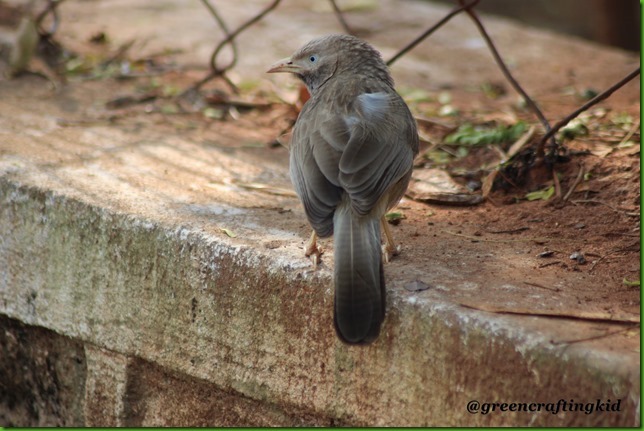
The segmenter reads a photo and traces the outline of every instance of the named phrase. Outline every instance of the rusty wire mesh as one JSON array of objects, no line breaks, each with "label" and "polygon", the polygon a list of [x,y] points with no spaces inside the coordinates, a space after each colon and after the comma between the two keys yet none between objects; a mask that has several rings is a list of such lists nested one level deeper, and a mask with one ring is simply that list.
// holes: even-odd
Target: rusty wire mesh
[{"label": "rusty wire mesh", "polygon": [[[557,141],[556,133],[583,112],[609,97],[615,92],[640,74],[639,67],[611,86],[558,121],[552,126],[533,97],[524,89],[511,72],[482,20],[475,10],[481,0],[455,0],[455,7],[402,48],[386,62],[390,66],[412,50],[454,17],[465,12],[479,31],[502,74],[512,87],[523,99],[529,109],[540,123],[545,131],[531,150],[535,158],[540,159],[552,168],[556,162],[558,154],[566,151],[562,143]],[[239,53],[237,45],[237,38],[280,5],[281,0],[273,0],[246,21],[233,30],[210,0],[200,0],[224,34],[224,38],[215,45],[209,60],[209,71],[206,75],[180,94],[180,97],[197,92],[207,83],[214,79],[223,79],[233,92],[238,92],[236,87],[226,74],[237,65]],[[45,6],[36,16],[35,21],[41,38],[50,41],[61,23],[57,7],[66,0],[48,0]],[[346,33],[355,34],[335,0],[329,0],[338,21]],[[226,46],[230,48],[232,57],[228,64],[220,65],[220,56]],[[50,28],[44,28],[43,23],[49,16],[51,23]]]},{"label": "rusty wire mesh", "polygon": [[[605,99],[640,74],[639,67],[622,79],[589,101],[560,120],[552,126],[537,103],[515,78],[507,66],[495,43],[475,9],[480,0],[454,0],[458,4],[451,11],[409,43],[388,60],[386,64],[391,65],[410,51],[455,16],[463,13],[467,14],[479,31],[500,70],[515,91],[523,98],[527,106],[544,128],[545,133],[537,142],[534,152],[536,158],[543,159],[548,165],[553,165],[557,158],[557,154],[565,150],[561,143],[557,141],[556,136],[557,132],[580,114]],[[237,53],[235,39],[243,32],[276,8],[282,0],[273,0],[269,5],[240,26],[234,32],[229,32],[224,20],[217,12],[208,0],[201,0],[211,13],[226,36],[222,41],[217,44],[210,59],[210,73],[196,84],[192,89],[197,89],[210,80],[219,77],[235,88],[225,74],[236,64]],[[355,34],[335,0],[329,0],[339,22],[346,33]],[[233,50],[233,60],[224,67],[218,66],[217,59],[225,45],[230,45]]]}]

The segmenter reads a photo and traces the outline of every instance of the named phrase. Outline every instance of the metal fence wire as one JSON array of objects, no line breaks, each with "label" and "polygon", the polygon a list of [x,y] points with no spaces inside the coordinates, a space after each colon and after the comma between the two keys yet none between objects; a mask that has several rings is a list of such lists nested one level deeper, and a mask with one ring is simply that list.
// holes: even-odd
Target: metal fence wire
[{"label": "metal fence wire", "polygon": [[[541,161],[553,169],[560,155],[567,153],[564,144],[558,141],[555,134],[583,112],[609,97],[615,92],[640,74],[640,66],[617,82],[552,125],[548,120],[537,103],[513,76],[482,20],[475,10],[481,0],[455,0],[455,7],[444,16],[403,47],[386,62],[391,65],[404,56],[454,17],[464,13],[472,20],[485,42],[502,74],[516,92],[525,100],[527,107],[541,124],[545,132],[540,138],[536,139],[529,151],[532,159],[528,164],[533,165]],[[282,0],[273,0],[249,19],[232,30],[210,0],[200,0],[224,34],[224,38],[215,45],[209,60],[209,71],[206,75],[180,94],[180,97],[199,91],[205,84],[214,79],[222,79],[234,92],[238,90],[228,77],[227,72],[234,68],[240,55],[237,44],[237,38],[277,8]],[[42,39],[51,41],[60,24],[58,8],[66,0],[48,0],[42,11],[34,16],[39,35]],[[336,17],[345,32],[351,34],[355,33],[335,0],[329,0]],[[225,65],[220,64],[220,55],[227,46],[232,52],[232,59]],[[526,151],[513,155],[516,160],[510,159],[503,165],[512,166],[513,161],[523,160],[519,163],[525,164]],[[47,20],[52,23],[49,28],[44,28],[43,23]]]}]

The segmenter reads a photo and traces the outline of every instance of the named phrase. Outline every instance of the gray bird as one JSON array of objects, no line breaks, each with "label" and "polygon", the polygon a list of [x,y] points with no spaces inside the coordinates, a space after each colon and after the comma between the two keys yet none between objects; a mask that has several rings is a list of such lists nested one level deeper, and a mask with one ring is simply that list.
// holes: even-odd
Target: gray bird
[{"label": "gray bird", "polygon": [[[309,222],[314,230],[306,255],[320,255],[315,238],[334,235],[334,320],[337,334],[343,341],[353,344],[369,343],[377,338],[385,313],[385,289],[382,252],[387,260],[396,250],[383,215],[401,199],[410,180],[414,158],[418,152],[418,137],[415,121],[406,104],[394,89],[393,80],[378,51],[362,40],[349,35],[329,35],[312,40],[291,56],[274,64],[267,72],[292,72],[304,82],[311,96],[302,109],[295,125],[290,147],[290,175],[296,191],[302,202]],[[386,235],[387,245],[381,250],[381,225]]]}]

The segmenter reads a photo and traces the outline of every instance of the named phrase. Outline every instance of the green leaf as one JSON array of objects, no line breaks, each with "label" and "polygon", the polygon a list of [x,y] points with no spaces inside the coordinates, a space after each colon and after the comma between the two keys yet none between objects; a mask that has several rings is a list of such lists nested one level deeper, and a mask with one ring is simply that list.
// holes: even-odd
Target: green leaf
[{"label": "green leaf", "polygon": [[640,286],[640,280],[638,280],[630,281],[625,278],[623,280],[623,284],[627,286],[638,287]]},{"label": "green leaf", "polygon": [[223,110],[210,107],[203,109],[202,113],[206,118],[219,120],[224,118],[224,112]]},{"label": "green leaf", "polygon": [[404,219],[407,217],[402,213],[400,212],[390,212],[386,214],[385,213],[385,218],[389,221]]},{"label": "green leaf", "polygon": [[394,225],[398,225],[401,221],[402,220],[406,218],[406,217],[403,213],[399,212],[390,212],[385,214],[385,218],[387,222]]},{"label": "green leaf", "polygon": [[532,192],[526,194],[525,197],[528,201],[541,200],[547,200],[551,198],[554,194],[555,189],[554,186],[550,186],[549,188],[536,191]]},{"label": "green leaf", "polygon": [[589,131],[587,126],[579,119],[571,120],[567,125],[562,128],[560,132],[563,138],[566,139],[571,140],[578,136],[583,136],[588,135]]},{"label": "green leaf", "polygon": [[439,150],[433,150],[425,153],[423,157],[437,164],[446,164],[450,162],[452,158],[449,154],[443,151]]},{"label": "green leaf", "polygon": [[626,113],[621,112],[623,113],[618,113],[613,115],[611,119],[611,122],[615,125],[628,127],[632,125],[634,120],[632,116]]},{"label": "green leaf", "polygon": [[495,127],[477,126],[467,123],[460,126],[456,131],[445,138],[445,144],[452,144],[470,146],[481,146],[499,143],[516,141],[525,131],[527,126],[524,122],[519,121],[515,124],[510,126],[500,125]]}]

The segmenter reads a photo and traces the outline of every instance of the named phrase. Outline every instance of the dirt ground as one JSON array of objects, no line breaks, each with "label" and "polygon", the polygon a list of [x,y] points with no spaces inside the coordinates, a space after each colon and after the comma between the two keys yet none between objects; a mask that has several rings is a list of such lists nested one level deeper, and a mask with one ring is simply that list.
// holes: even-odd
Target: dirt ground
[{"label": "dirt ground", "polygon": [[[491,311],[533,315],[551,315],[620,323],[639,322],[640,296],[640,108],[633,84],[582,115],[583,124],[573,138],[562,141],[567,153],[554,167],[558,186],[549,170],[542,168],[529,169],[520,179],[498,175],[496,184],[486,200],[474,205],[455,205],[433,201],[426,203],[406,197],[397,210],[405,216],[393,228],[397,241],[403,243],[402,256],[392,263],[386,277],[406,282],[392,288],[436,291],[465,306]],[[97,61],[115,53],[102,46],[98,32],[96,40],[75,40],[74,49],[79,56],[74,69],[67,68],[71,86],[103,86],[107,95],[99,108],[73,120],[73,126],[101,122],[126,130],[150,128],[161,134],[181,132],[183,139],[227,149],[242,157],[247,153],[286,165],[288,151],[274,140],[290,128],[297,115],[298,89],[295,84],[283,89],[268,80],[242,83],[237,95],[220,79],[205,85],[199,98],[177,98],[179,92],[203,77],[204,68],[174,68],[173,52],[142,58],[133,51],[122,56],[135,73],[126,77],[113,70],[91,77]],[[513,142],[471,147],[445,144],[444,138],[466,122],[480,126],[512,125],[521,120],[536,127],[534,135],[522,148],[529,153],[543,133],[531,112],[517,102],[517,95],[501,78],[474,86],[423,89],[401,86],[401,92],[418,118],[422,138],[426,141],[417,163],[416,178],[428,169],[439,169],[450,174],[455,186],[478,195],[487,175],[499,164]],[[570,76],[556,88],[533,95],[552,123],[563,117],[605,87]],[[474,291],[450,288],[450,282],[436,283],[438,276],[427,277],[422,268],[446,268],[445,279],[466,280],[478,286],[494,285],[502,273],[526,288],[522,291],[478,288]],[[256,203],[256,207],[275,208],[270,191],[289,189],[289,184],[265,179],[267,201]],[[527,200],[527,194],[552,187],[561,194],[545,199]],[[539,80],[541,70],[533,68],[534,76],[523,70],[522,81]],[[25,76],[14,79],[45,80],[41,77]],[[598,57],[597,71],[603,67]],[[301,219],[302,233],[307,228]]]},{"label": "dirt ground", "polygon": [[[441,267],[482,286],[492,285],[499,275],[515,272],[508,278],[521,281],[526,291],[501,293],[498,289],[479,292],[473,299],[470,292],[449,290],[451,299],[470,307],[491,311],[560,316],[615,322],[639,322],[640,290],[636,284],[640,278],[640,188],[639,105],[614,106],[601,104],[585,116],[589,133],[564,142],[568,157],[553,166],[559,180],[560,198],[527,200],[527,193],[552,187],[554,182],[549,170],[543,167],[530,170],[520,185],[505,182],[499,177],[487,199],[477,205],[455,205],[436,199],[425,203],[406,197],[394,212],[404,214],[393,229],[397,240],[403,244],[403,256],[392,264],[425,287],[437,287],[435,281],[424,283],[421,268],[430,268],[440,262]],[[216,81],[206,90],[215,109],[222,109],[223,119],[204,119],[201,114],[163,114],[174,103],[166,100],[114,110],[111,119],[117,127],[152,127],[172,133],[178,129],[193,141],[215,143],[220,148],[229,148],[251,153],[286,163],[288,150],[275,141],[296,119],[298,107],[270,100],[274,98],[259,87],[233,96],[225,84]],[[424,121],[420,125],[422,135],[430,140],[423,145],[426,151],[459,125],[468,122],[477,124],[502,123],[519,119],[536,124],[530,112],[515,106],[513,97],[485,101],[485,94],[473,99],[471,92],[450,91],[450,103],[460,107],[457,117],[428,117],[421,112],[438,111],[443,105],[438,101],[410,103],[416,115]],[[419,155],[415,177],[423,177],[418,172],[437,168],[453,174],[453,187],[470,185],[478,189],[471,194],[479,196],[481,183],[500,159],[497,150],[487,146],[437,164]],[[541,104],[552,119],[561,118],[582,103],[581,99],[570,97],[567,102],[554,101]],[[200,75],[188,73],[164,76],[165,85],[184,89]],[[278,191],[290,188],[288,184],[268,180],[261,185]],[[274,208],[274,201],[268,199],[255,207]],[[534,146],[542,133],[538,131],[526,147]],[[486,102],[488,111],[482,114],[477,107]],[[524,300],[531,295],[538,300],[531,303]],[[146,109],[160,112],[150,115],[145,113]],[[332,242],[327,242],[324,247],[332,250]],[[401,287],[413,290],[418,287],[406,285]],[[225,102],[226,98],[235,99],[232,104]],[[527,270],[522,264],[530,261]]]}]

